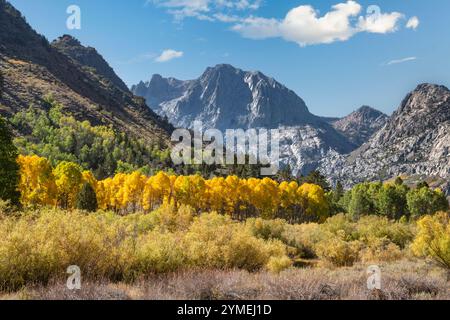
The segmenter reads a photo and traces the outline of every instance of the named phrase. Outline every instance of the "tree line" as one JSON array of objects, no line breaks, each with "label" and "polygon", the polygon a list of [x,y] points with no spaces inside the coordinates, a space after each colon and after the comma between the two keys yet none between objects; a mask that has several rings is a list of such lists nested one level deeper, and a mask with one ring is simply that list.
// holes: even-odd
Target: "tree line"
[{"label": "tree line", "polygon": [[281,218],[293,223],[321,221],[337,213],[346,213],[355,218],[367,215],[381,215],[391,219],[412,218],[447,210],[449,205],[445,195],[439,190],[433,190],[425,183],[420,183],[414,188],[408,188],[399,177],[394,183],[361,183],[346,192],[339,183],[335,188],[331,188],[324,177],[318,172],[314,171],[306,177],[295,178],[284,169],[276,178],[245,178],[235,175],[219,176],[204,178],[201,174],[179,175],[170,170],[164,171],[160,170],[154,174],[149,175],[139,170],[119,172],[107,178],[98,180],[93,172],[74,162],[63,160],[54,165],[51,160],[35,155],[19,155],[6,122],[1,119],[0,124],[1,151],[0,198],[9,199],[12,203],[25,206],[57,206],[64,209],[77,208],[93,212],[98,209],[109,210],[122,214],[140,211],[151,211],[164,204],[187,205],[199,212],[212,211],[229,215],[236,219],[242,220],[250,217]]}]

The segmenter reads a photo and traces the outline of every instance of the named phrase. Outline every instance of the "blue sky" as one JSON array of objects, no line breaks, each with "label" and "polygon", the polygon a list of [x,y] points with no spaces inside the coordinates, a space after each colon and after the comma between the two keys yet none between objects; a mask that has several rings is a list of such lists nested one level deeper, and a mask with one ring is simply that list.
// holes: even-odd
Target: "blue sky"
[{"label": "blue sky", "polygon": [[[259,70],[287,86],[304,99],[312,112],[319,115],[343,116],[363,105],[370,105],[389,114],[398,107],[403,97],[419,83],[430,82],[450,86],[450,0],[375,0],[371,1],[321,0],[125,0],[10,0],[12,4],[21,11],[34,28],[51,40],[63,34],[72,34],[84,44],[95,47],[128,85],[149,79],[153,73],[184,79],[197,78],[207,67],[222,63],[228,63],[245,70]],[[81,8],[81,30],[67,30],[67,7],[74,4]],[[381,11],[378,15],[366,15],[370,5],[377,5]]]}]

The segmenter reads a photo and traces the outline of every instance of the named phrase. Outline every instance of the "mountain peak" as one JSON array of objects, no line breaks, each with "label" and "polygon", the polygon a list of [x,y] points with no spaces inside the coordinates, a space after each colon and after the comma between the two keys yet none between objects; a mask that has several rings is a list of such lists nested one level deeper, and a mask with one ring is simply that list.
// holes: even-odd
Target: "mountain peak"
[{"label": "mountain peak", "polygon": [[158,81],[163,79],[162,75],[158,74],[153,74],[151,80],[149,81]]},{"label": "mountain peak", "polygon": [[399,109],[394,113],[393,117],[397,118],[403,115],[407,117],[421,117],[421,113],[433,122],[432,117],[436,117],[435,121],[437,123],[442,119],[446,121],[450,115],[449,109],[450,103],[450,91],[446,86],[428,83],[424,83],[417,86],[413,91],[408,94],[402,102]]},{"label": "mountain peak", "polygon": [[356,110],[356,112],[361,113],[383,113],[378,110],[369,106],[365,105],[362,106]]},{"label": "mountain peak", "polygon": [[356,145],[359,146],[365,142],[376,132],[383,127],[388,119],[388,116],[381,112],[367,105],[361,107],[347,116],[332,123],[335,129],[340,132]]},{"label": "mountain peak", "polygon": [[220,64],[208,68],[197,80],[182,81],[171,78],[163,78],[159,75],[154,75],[150,82],[146,82],[146,89],[142,85],[133,87],[133,91],[137,94],[145,97],[149,105],[159,114],[168,117],[170,121],[178,127],[190,127],[195,120],[203,121],[207,126],[222,129],[247,128],[262,127],[271,128],[321,122],[318,118],[311,114],[303,100],[292,91],[260,72],[244,71],[229,64]]},{"label": "mountain peak", "polygon": [[237,68],[230,64],[226,64],[222,63],[224,64],[218,64],[213,67],[208,68],[208,69],[221,70],[236,70],[236,71],[241,69]]},{"label": "mountain peak", "polygon": [[449,91],[449,90],[446,86],[442,85],[435,84],[429,83],[421,83],[423,84],[419,84],[413,92],[430,91],[442,90],[443,91]]},{"label": "mountain peak", "polygon": [[217,75],[224,74],[230,74],[230,75],[243,73],[243,71],[229,64],[218,64],[213,67],[208,67],[205,71],[202,76],[202,78],[206,78]]}]

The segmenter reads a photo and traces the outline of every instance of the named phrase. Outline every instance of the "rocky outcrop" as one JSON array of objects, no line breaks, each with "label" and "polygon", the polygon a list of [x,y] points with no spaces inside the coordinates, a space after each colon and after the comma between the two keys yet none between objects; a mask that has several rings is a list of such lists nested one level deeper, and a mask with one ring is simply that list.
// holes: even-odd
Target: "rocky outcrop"
[{"label": "rocky outcrop", "polygon": [[383,180],[400,175],[413,176],[440,177],[445,179],[450,177],[450,91],[446,87],[432,84],[421,84],[406,97],[399,108],[387,122],[385,126],[372,137],[369,141],[347,156],[335,154],[334,157],[329,157],[322,160],[321,170],[335,180],[339,179],[349,185],[366,180]]}]

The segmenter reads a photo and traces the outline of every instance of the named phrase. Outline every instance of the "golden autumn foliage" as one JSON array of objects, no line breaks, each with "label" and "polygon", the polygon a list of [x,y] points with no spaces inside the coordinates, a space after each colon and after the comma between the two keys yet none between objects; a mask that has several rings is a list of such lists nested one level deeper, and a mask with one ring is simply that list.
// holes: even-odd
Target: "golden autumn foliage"
[{"label": "golden autumn foliage", "polygon": [[20,180],[19,187],[21,194],[21,203],[24,205],[34,206],[45,205],[55,205],[57,197],[57,187],[56,185],[52,167],[50,163],[47,159],[36,156],[22,156],[20,155],[17,160],[20,167]]},{"label": "golden autumn foliage", "polygon": [[431,216],[425,216],[417,222],[418,229],[418,233],[416,238],[412,245],[413,252],[418,256],[429,257],[445,268],[450,269],[450,218],[448,213],[441,212]]},{"label": "golden autumn foliage", "polygon": [[290,266],[285,245],[279,241],[261,239],[255,236],[241,223],[234,221],[229,217],[214,213],[197,216],[193,210],[186,207],[176,209],[171,206],[165,206],[149,214],[132,214],[125,216],[120,216],[110,212],[100,212],[89,214],[74,210],[46,209],[31,211],[21,217],[0,217],[0,290],[16,290],[27,284],[47,283],[50,279],[64,276],[68,265],[78,265],[86,279],[107,279],[111,281],[128,281],[160,273],[172,272],[193,268],[242,269],[252,271],[263,269],[272,269],[279,271]]},{"label": "golden autumn foliage", "polygon": [[76,164],[69,162],[61,162],[54,170],[46,159],[35,156],[21,156],[18,161],[21,168],[21,180],[22,204],[27,206],[50,205],[58,205],[63,209],[73,209],[82,184],[88,183],[92,186],[96,193],[99,208],[105,210],[112,210],[118,213],[125,214],[141,211],[149,212],[165,204],[179,207],[184,205],[193,208],[197,213],[214,211],[241,220],[251,217],[261,217],[266,219],[281,218],[291,222],[316,221],[323,221],[328,215],[328,203],[325,193],[321,187],[313,184],[304,184],[300,186],[295,182],[284,182],[280,184],[271,178],[258,179],[254,178],[246,179],[241,179],[236,176],[220,177],[205,179],[199,175],[183,176],[170,175],[164,172],[160,172],[153,176],[148,177],[137,171],[129,174],[119,173],[114,176],[98,182],[90,171],[84,171]]}]

